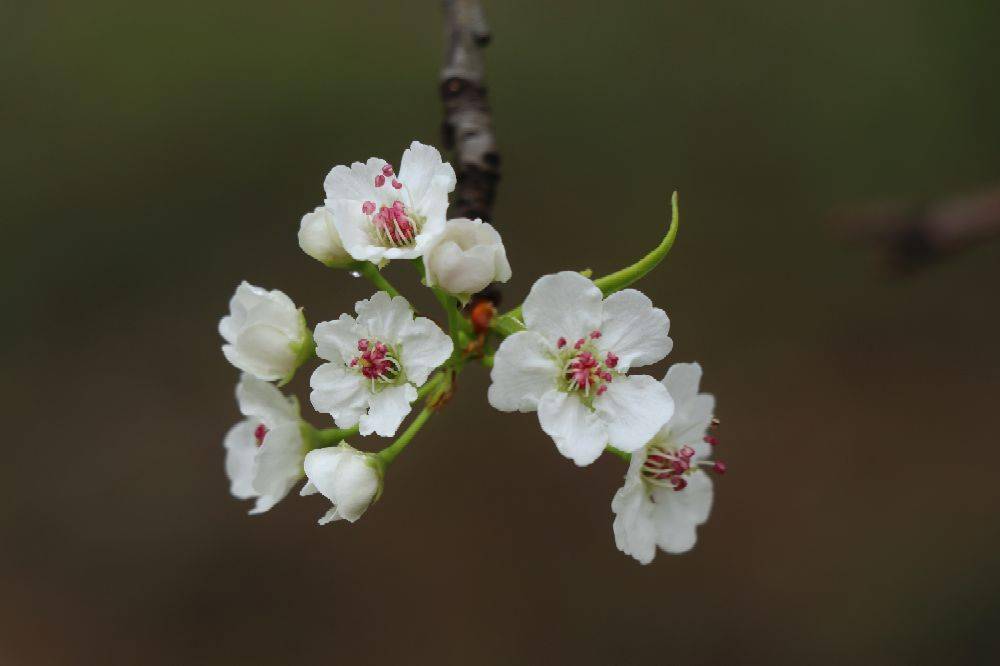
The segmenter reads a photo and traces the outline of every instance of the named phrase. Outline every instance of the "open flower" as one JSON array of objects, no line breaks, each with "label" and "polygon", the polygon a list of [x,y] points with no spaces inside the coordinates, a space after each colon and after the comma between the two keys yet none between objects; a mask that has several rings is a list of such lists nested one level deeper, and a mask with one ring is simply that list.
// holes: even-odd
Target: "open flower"
[{"label": "open flower", "polygon": [[476,219],[457,218],[447,222],[443,232],[426,252],[424,259],[428,286],[437,286],[464,301],[493,282],[505,282],[511,278],[511,270],[500,235],[491,225]]},{"label": "open flower", "polygon": [[417,388],[426,382],[430,373],[450,357],[453,349],[452,340],[431,320],[414,316],[408,302],[401,295],[391,298],[381,290],[370,298],[356,303],[357,319],[343,313],[338,320],[319,323],[314,331],[318,356],[329,361],[316,369],[311,378],[311,400],[316,410],[331,414],[340,429],[359,425],[361,435],[376,433],[382,436],[393,436],[417,397]]},{"label": "open flower", "polygon": [[222,318],[219,324],[219,331],[226,342],[222,349],[227,360],[237,368],[260,379],[271,381],[281,380],[287,381],[301,362],[304,354],[309,351],[309,332],[302,314],[287,295],[278,290],[269,291],[242,281],[230,301],[230,314]]},{"label": "open flower", "polygon": [[696,541],[696,527],[707,520],[713,500],[713,482],[704,469],[710,467],[720,474],[725,471],[724,463],[707,460],[715,440],[705,435],[713,420],[714,399],[711,395],[698,393],[702,370],[697,363],[673,364],[662,381],[675,401],[675,411],[671,418],[642,449],[633,453],[623,487],[618,490],[612,501],[612,509],[616,516],[613,525],[616,544],[621,551],[646,564],[653,560],[657,546],[666,553],[682,553],[691,549]]},{"label": "open flower", "polygon": [[349,167],[342,165],[335,166],[325,179],[326,203],[345,248],[354,259],[382,264],[393,259],[410,259],[422,256],[428,245],[444,229],[449,193],[455,188],[456,176],[450,164],[443,162],[437,149],[415,141],[403,153],[398,176],[392,165],[379,158],[371,158],[365,163],[355,162]]},{"label": "open flower", "polygon": [[329,210],[325,206],[321,206],[303,216],[298,234],[299,245],[306,254],[330,267],[345,266],[353,260],[345,249],[333,222],[333,218]]},{"label": "open flower", "polygon": [[337,446],[313,450],[305,457],[304,468],[308,481],[299,493],[304,496],[320,492],[334,505],[318,522],[322,525],[342,519],[354,523],[381,494],[383,474],[382,468],[375,456],[358,451],[343,441]]},{"label": "open flower", "polygon": [[247,418],[235,425],[227,434],[224,441],[226,451],[225,468],[230,481],[230,494],[239,499],[256,498],[256,505],[249,513],[258,514],[267,511],[287,495],[291,488],[303,475],[303,460],[306,448],[302,436],[298,403],[294,397],[286,397],[271,384],[244,373],[237,386],[236,393],[240,410]]},{"label": "open flower", "polygon": [[533,286],[522,307],[526,329],[505,339],[496,352],[488,396],[490,404],[501,411],[537,411],[541,427],[555,442],[559,451],[581,466],[593,463],[608,443],[625,451],[633,451],[645,445],[673,413],[673,402],[664,385],[647,376],[627,376],[628,369],[657,362],[669,353],[673,341],[668,337],[669,320],[664,311],[653,307],[646,295],[631,289],[620,291],[603,300],[601,292],[589,279],[570,271],[541,277]]}]

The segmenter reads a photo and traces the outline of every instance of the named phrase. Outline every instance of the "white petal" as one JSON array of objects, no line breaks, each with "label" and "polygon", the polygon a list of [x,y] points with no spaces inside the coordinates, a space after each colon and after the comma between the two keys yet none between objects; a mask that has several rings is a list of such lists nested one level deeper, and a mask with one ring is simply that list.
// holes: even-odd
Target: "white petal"
[{"label": "white petal", "polygon": [[293,486],[302,476],[302,463],[305,453],[299,423],[289,422],[269,430],[265,436],[257,456],[255,474],[253,482],[254,489],[261,495],[270,495],[280,499],[286,496]]},{"label": "white petal", "polygon": [[310,383],[313,390],[309,396],[316,411],[331,414],[339,428],[349,428],[357,424],[367,408],[370,394],[369,384],[360,374],[347,370],[342,364],[326,363],[318,367],[311,376]]},{"label": "white petal", "polygon": [[384,160],[372,157],[365,163],[355,162],[349,167],[342,165],[335,166],[329,173],[324,182],[324,187],[328,203],[343,200],[351,200],[359,203],[375,199],[375,178],[382,173],[382,169],[386,163]]},{"label": "white petal", "polygon": [[647,444],[672,415],[674,408],[671,397],[663,385],[651,377],[642,375],[617,377],[609,384],[606,392],[594,400],[594,404],[598,415],[606,425],[610,443],[619,449],[630,452],[638,449]]},{"label": "white petal", "polygon": [[368,333],[354,318],[347,314],[341,314],[338,320],[321,322],[315,327],[314,338],[317,346],[316,351],[318,357],[337,363],[344,363],[359,355],[358,342],[362,339],[368,339]]},{"label": "white petal", "polygon": [[232,348],[232,355],[224,350],[228,360],[240,369],[255,375],[260,378],[273,381],[285,377],[294,369],[297,355],[292,346],[293,342],[283,330],[267,325],[260,324],[243,328]]},{"label": "white petal", "polygon": [[378,475],[362,454],[354,454],[345,458],[336,468],[333,481],[335,489],[334,499],[338,515],[353,523],[362,515],[371,503],[378,490],[379,484]]},{"label": "white petal", "polygon": [[331,522],[342,520],[343,518],[338,512],[336,507],[333,507],[326,512],[318,521],[318,524],[321,525],[329,524]]},{"label": "white petal", "polygon": [[631,367],[639,367],[657,362],[666,356],[672,348],[673,342],[668,335],[669,319],[663,310],[653,307],[652,302],[641,292],[631,289],[626,289],[613,294],[604,301],[602,319],[600,329],[603,336],[596,342],[601,349],[613,352],[619,357],[618,369],[624,372]]},{"label": "white petal", "polygon": [[352,259],[346,251],[333,222],[333,217],[328,208],[320,206],[313,211],[304,215],[301,220],[298,235],[299,247],[308,255],[327,265],[342,265],[347,263]]},{"label": "white petal", "polygon": [[432,186],[447,198],[447,194],[454,189],[456,182],[455,172],[450,164],[443,162],[439,151],[433,147],[414,141],[404,152],[401,160],[398,178],[407,188],[414,206],[420,209]]},{"label": "white petal", "polygon": [[284,396],[274,385],[256,378],[248,374],[243,374],[237,386],[236,394],[241,413],[263,422],[268,429],[273,429],[283,423],[292,422],[297,425],[299,418],[299,411],[297,401],[293,398]]},{"label": "white petal", "polygon": [[364,215],[361,209],[363,202],[346,200],[327,201],[327,206],[333,219],[333,223],[346,251],[356,260],[379,263],[385,255],[385,248],[375,243],[371,236],[372,226],[368,217]]},{"label": "white petal", "polygon": [[422,386],[426,381],[430,373],[448,359],[453,350],[453,340],[430,319],[418,317],[404,327],[400,337],[402,362],[407,380],[416,386]]},{"label": "white petal", "polygon": [[413,314],[409,304],[405,298],[401,296],[391,297],[383,291],[378,291],[368,299],[357,302],[355,306],[358,324],[368,331],[371,336],[389,345],[394,345],[399,342],[404,329],[413,319]]},{"label": "white petal", "polygon": [[315,494],[319,492],[316,486],[312,482],[307,480],[300,490],[300,496],[309,496]]},{"label": "white petal", "polygon": [[607,442],[607,434],[604,425],[595,413],[582,403],[578,397],[558,390],[551,390],[543,395],[538,405],[539,422],[544,432],[554,440],[559,451],[580,466],[588,465],[596,460],[602,452]]},{"label": "white petal", "polygon": [[226,450],[225,465],[225,470],[230,482],[230,491],[233,496],[239,499],[248,499],[257,495],[253,487],[254,461],[258,451],[254,434],[257,424],[253,421],[248,419],[238,423],[229,430],[224,439],[224,446]]},{"label": "white petal", "polygon": [[555,388],[560,370],[550,346],[542,336],[532,331],[521,331],[503,340],[495,355],[488,395],[489,403],[498,410],[527,412],[536,410],[542,395]]},{"label": "white petal", "polygon": [[642,480],[628,476],[625,483],[616,493],[612,501],[612,510],[615,514],[613,529],[616,545],[622,552],[631,556],[643,564],[647,564],[654,560],[657,534],[653,519],[654,505],[649,499]]},{"label": "white petal", "polygon": [[366,436],[375,433],[384,437],[391,437],[395,435],[398,428],[406,416],[411,410],[411,404],[417,397],[417,390],[409,383],[385,388],[372,395],[369,400],[369,413],[361,417],[359,422],[360,434]]},{"label": "white petal", "polygon": [[523,305],[524,322],[528,329],[539,333],[553,346],[560,337],[565,337],[571,344],[576,339],[585,337],[598,328],[601,322],[601,292],[590,280],[575,272],[566,271],[544,276],[534,283]]},{"label": "white petal", "polygon": [[706,521],[711,509],[713,497],[713,486],[711,478],[703,471],[688,476],[688,486],[679,492],[668,489],[658,489],[654,494],[655,507],[654,512],[654,519],[657,531],[657,543],[662,550],[669,553],[682,553],[691,549],[696,543],[696,527]]},{"label": "white petal", "polygon": [[677,363],[670,367],[662,382],[675,402],[675,413],[665,427],[667,431],[667,437],[677,443],[693,446],[704,455],[711,448],[703,440],[711,421],[714,411],[715,403],[713,395],[698,393],[702,372],[701,366],[697,363]]}]

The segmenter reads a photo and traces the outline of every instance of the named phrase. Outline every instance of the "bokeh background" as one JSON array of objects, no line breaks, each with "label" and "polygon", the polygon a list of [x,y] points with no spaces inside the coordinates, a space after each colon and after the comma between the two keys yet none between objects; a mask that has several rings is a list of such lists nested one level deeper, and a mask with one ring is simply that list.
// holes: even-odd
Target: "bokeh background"
[{"label": "bokeh background", "polygon": [[[609,457],[582,471],[560,458],[532,415],[502,414],[487,408],[485,371],[466,371],[455,401],[396,462],[381,501],[356,525],[315,526],[325,501],[292,497],[261,518],[228,496],[221,441],[238,416],[232,390],[238,373],[222,359],[216,325],[238,280],[287,291],[315,322],[334,317],[371,292],[369,285],[325,269],[301,253],[295,239],[299,217],[322,200],[322,179],[332,165],[379,154],[395,162],[410,139],[439,143],[440,12],[438,2],[176,2],[8,0],[0,5],[2,260],[3,463],[0,467],[0,664],[643,664],[647,663],[896,664],[986,663],[1000,656],[1000,559],[997,400],[1000,395],[1000,246],[984,246],[905,279],[886,274],[872,250],[848,244],[825,222],[831,209],[879,197],[937,198],[1000,180],[1000,5],[969,0],[487,2],[495,38],[486,55],[504,174],[494,215],[514,265],[505,304],[517,304],[539,274],[561,269],[614,270],[652,248],[665,228],[668,192],[680,190],[684,224],[671,257],[639,286],[672,316],[673,361],[700,360],[720,406],[722,453],[730,466],[695,551],[642,567],[614,549],[609,505],[624,468]],[[412,293],[417,285],[408,267],[392,265],[387,275]],[[305,370],[293,384],[315,425],[331,425],[308,407]]]}]

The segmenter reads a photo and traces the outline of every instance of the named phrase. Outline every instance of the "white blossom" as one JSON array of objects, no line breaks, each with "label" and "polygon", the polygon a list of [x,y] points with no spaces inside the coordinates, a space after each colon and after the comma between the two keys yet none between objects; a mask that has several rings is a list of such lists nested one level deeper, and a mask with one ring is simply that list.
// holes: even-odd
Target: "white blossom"
[{"label": "white blossom", "polygon": [[381,494],[382,480],[382,468],[374,456],[356,450],[343,441],[337,446],[312,450],[305,458],[304,467],[308,480],[300,492],[303,496],[320,492],[334,505],[318,522],[322,525],[342,519],[354,523]]},{"label": "white blossom", "polygon": [[357,318],[343,313],[338,320],[319,323],[315,328],[316,354],[329,362],[317,368],[311,378],[311,402],[317,410],[331,415],[340,429],[359,425],[361,435],[375,433],[386,437],[393,436],[417,397],[417,388],[426,382],[431,372],[449,358],[453,349],[452,340],[431,320],[414,316],[408,302],[401,295],[391,298],[381,290],[370,298],[356,303]]},{"label": "white blossom", "polygon": [[647,296],[628,288],[605,298],[591,280],[571,271],[541,277],[533,286],[522,308],[526,329],[505,339],[496,352],[488,396],[490,404],[501,411],[537,411],[542,429],[554,440],[559,451],[579,465],[591,464],[608,444],[629,452],[643,447],[673,413],[673,401],[664,386],[649,376],[627,376],[628,369],[657,362],[669,353],[673,341],[668,337],[669,319],[664,311],[653,307]]},{"label": "white blossom", "polygon": [[691,549],[696,541],[696,527],[707,520],[713,501],[713,482],[704,468],[712,467],[719,473],[726,471],[723,463],[707,460],[712,447],[706,440],[706,433],[713,419],[714,396],[698,393],[702,370],[697,363],[672,365],[663,380],[664,385],[675,400],[675,410],[672,417],[643,448],[633,453],[624,484],[613,497],[612,509],[615,514],[613,529],[617,547],[645,565],[652,561],[657,547],[667,553],[682,553]]},{"label": "white blossom", "polygon": [[271,381],[288,380],[300,362],[302,354],[308,349],[309,333],[304,318],[289,297],[279,290],[268,291],[243,281],[239,286],[230,301],[230,314],[222,318],[218,330],[227,343],[222,346],[222,351],[229,362],[237,368],[260,379]]},{"label": "white blossom", "polygon": [[352,258],[345,249],[333,221],[333,216],[325,206],[321,206],[302,217],[298,234],[299,245],[304,252],[311,257],[330,267],[341,267],[350,263]]},{"label": "white blossom", "polygon": [[326,204],[345,248],[354,259],[382,264],[393,259],[412,259],[422,256],[428,246],[444,230],[449,194],[455,188],[456,176],[450,164],[443,162],[437,149],[414,141],[403,153],[398,176],[392,165],[379,158],[371,158],[365,163],[355,162],[349,167],[342,165],[335,166],[325,179]]},{"label": "white blossom", "polygon": [[476,219],[457,218],[447,221],[443,232],[428,249],[424,258],[428,286],[436,286],[464,301],[493,282],[505,282],[511,278],[511,270],[500,235],[491,225]]},{"label": "white blossom", "polygon": [[226,450],[225,469],[230,481],[230,494],[239,499],[256,499],[255,507],[249,513],[258,514],[267,511],[287,495],[291,488],[303,475],[302,466],[306,448],[302,436],[298,404],[294,397],[285,397],[274,385],[243,373],[237,386],[236,393],[240,411],[247,417],[230,429],[223,442]]}]

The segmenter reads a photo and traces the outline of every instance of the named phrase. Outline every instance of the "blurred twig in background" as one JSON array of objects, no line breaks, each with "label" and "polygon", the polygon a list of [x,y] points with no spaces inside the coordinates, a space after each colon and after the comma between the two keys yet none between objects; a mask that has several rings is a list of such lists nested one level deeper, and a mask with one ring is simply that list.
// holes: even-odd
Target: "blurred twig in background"
[{"label": "blurred twig in background", "polygon": [[491,113],[485,85],[485,70],[482,49],[490,40],[491,35],[479,0],[444,0],[446,52],[441,74],[440,92],[444,108],[442,131],[444,147],[454,152],[452,163],[456,168],[457,184],[451,209],[456,217],[480,218],[492,223],[492,207],[499,175],[500,158],[496,147]]},{"label": "blurred twig in background", "polygon": [[894,200],[865,204],[835,212],[831,217],[832,224],[852,238],[881,246],[893,271],[906,274],[913,273],[969,247],[1000,237],[1000,185],[986,190],[926,203],[916,201]]}]

